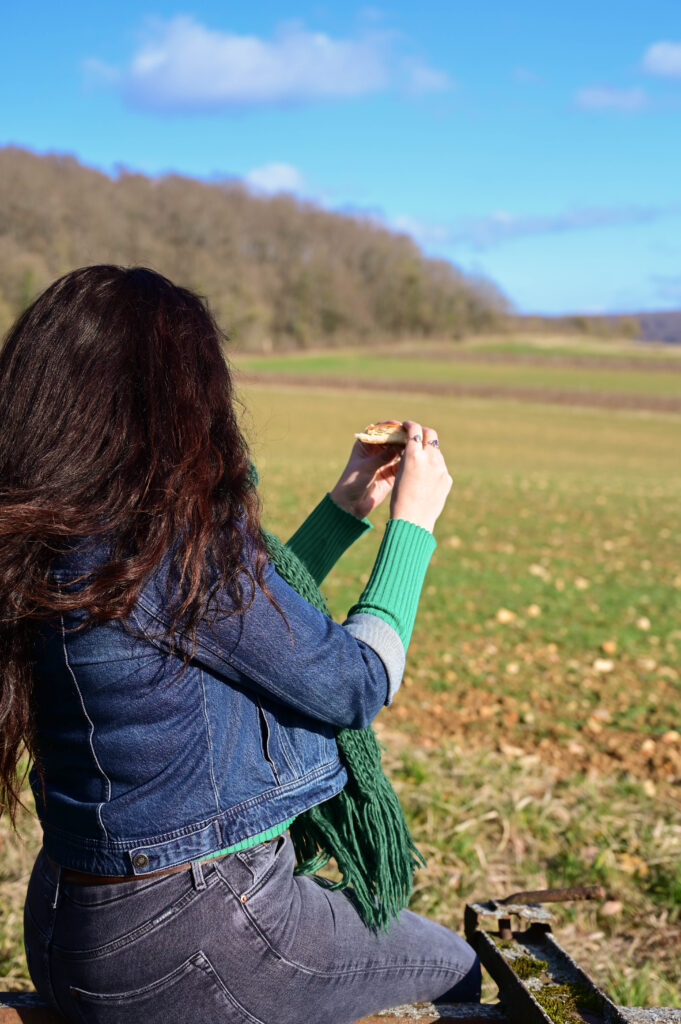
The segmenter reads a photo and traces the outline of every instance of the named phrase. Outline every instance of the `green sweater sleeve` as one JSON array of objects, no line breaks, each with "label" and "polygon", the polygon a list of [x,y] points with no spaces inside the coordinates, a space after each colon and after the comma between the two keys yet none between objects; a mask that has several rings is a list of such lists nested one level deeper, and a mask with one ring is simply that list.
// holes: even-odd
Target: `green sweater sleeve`
[{"label": "green sweater sleeve", "polygon": [[368,582],[358,602],[350,609],[349,616],[366,613],[379,617],[393,627],[398,634],[406,651],[411,636],[419,598],[428,564],[437,543],[429,531],[406,520],[390,519],[388,523]]},{"label": "green sweater sleeve", "polygon": [[327,494],[288,541],[286,545],[304,564],[319,585],[347,548],[367,531],[373,528],[367,519],[359,519],[339,507]]}]

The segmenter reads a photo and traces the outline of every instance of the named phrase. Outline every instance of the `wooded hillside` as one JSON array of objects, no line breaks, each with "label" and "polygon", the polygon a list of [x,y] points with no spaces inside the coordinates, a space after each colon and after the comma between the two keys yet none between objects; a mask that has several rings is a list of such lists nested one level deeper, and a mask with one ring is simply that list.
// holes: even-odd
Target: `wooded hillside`
[{"label": "wooded hillside", "polygon": [[509,305],[492,282],[465,275],[446,261],[426,258],[411,238],[390,231],[370,219],[330,212],[290,196],[256,197],[238,182],[207,183],[175,175],[153,178],[123,171],[113,177],[84,166],[70,156],[39,156],[15,147],[0,148],[0,330],[4,330],[31,298],[58,276],[77,266],[105,262],[147,265],[204,294],[236,346],[262,349],[355,342],[365,338],[380,340],[398,337],[451,337],[499,325]]}]

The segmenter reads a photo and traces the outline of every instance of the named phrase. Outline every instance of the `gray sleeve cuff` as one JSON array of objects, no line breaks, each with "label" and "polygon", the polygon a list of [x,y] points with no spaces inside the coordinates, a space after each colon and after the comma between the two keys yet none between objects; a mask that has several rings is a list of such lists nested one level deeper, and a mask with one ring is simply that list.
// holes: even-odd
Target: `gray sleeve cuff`
[{"label": "gray sleeve cuff", "polygon": [[374,650],[383,663],[388,679],[388,689],[386,705],[390,705],[401,684],[405,665],[405,650],[399,635],[393,627],[376,615],[368,613],[357,613],[349,616],[342,625],[356,638],[365,643]]}]

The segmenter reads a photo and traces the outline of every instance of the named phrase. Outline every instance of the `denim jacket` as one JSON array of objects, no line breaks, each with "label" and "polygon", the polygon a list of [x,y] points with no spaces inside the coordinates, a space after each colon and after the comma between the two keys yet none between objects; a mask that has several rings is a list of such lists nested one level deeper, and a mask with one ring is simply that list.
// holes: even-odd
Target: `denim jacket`
[{"label": "denim jacket", "polygon": [[[392,627],[375,615],[358,612],[339,625],[307,603],[267,565],[266,584],[285,616],[285,620],[259,588],[249,609],[235,613],[224,594],[218,594],[219,617],[200,626],[195,649],[187,666],[163,638],[169,624],[166,564],[145,585],[128,622],[111,621],[81,629],[82,613],[68,614],[44,627],[36,650],[34,699],[37,749],[45,786],[33,770],[31,779],[48,856],[67,868],[104,875],[144,874],[206,856],[274,827],[340,791],[348,780],[334,740],[334,728],[367,726],[400,684],[405,650]],[[61,587],[70,587],[100,554],[91,546],[73,550],[56,563],[52,574]]]}]

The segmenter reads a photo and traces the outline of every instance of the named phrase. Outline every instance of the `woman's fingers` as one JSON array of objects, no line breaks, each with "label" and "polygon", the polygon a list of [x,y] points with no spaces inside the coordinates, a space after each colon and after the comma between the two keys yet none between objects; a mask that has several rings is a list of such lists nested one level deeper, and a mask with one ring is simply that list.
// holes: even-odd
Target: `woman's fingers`
[{"label": "woman's fingers", "polygon": [[339,479],[330,492],[331,499],[347,512],[359,518],[366,516],[384,499],[391,490],[399,462],[400,449],[393,445],[380,445],[366,444],[358,439],[354,443],[348,462]]},{"label": "woman's fingers", "polygon": [[410,445],[423,447],[423,429],[417,421],[405,420],[402,425],[406,432],[408,439],[406,447],[409,450]]},{"label": "woman's fingers", "polygon": [[397,445],[379,445],[367,443],[360,440],[356,440],[351,455],[356,457],[365,461],[365,464],[379,466],[387,464],[399,457],[401,451]]},{"label": "woman's fingers", "polygon": [[423,427],[423,445],[424,449],[428,447],[432,449],[439,449],[439,441],[437,431],[429,427]]},{"label": "woman's fingers", "polygon": [[407,443],[408,448],[410,444],[418,448],[419,443],[423,450],[434,449],[439,449],[439,440],[437,431],[433,427],[423,426],[416,421],[408,421],[403,421],[403,426],[407,432],[409,440]]},{"label": "woman's fingers", "polygon": [[403,425],[407,433],[408,439],[397,476],[391,504],[392,517],[406,519],[432,531],[434,524],[441,512],[452,484],[439,444],[437,433],[433,428],[422,426],[418,421],[404,420]]}]

